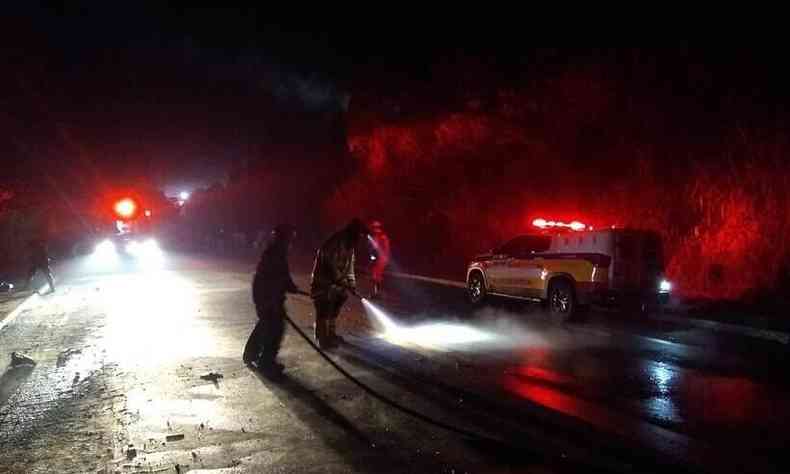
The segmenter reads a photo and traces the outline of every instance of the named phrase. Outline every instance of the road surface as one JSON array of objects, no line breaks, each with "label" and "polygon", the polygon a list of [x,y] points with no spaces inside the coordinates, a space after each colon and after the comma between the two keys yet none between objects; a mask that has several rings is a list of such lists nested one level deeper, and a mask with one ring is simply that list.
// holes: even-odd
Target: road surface
[{"label": "road surface", "polygon": [[[554,325],[535,307],[495,301],[483,308],[468,308],[459,289],[406,280],[392,281],[382,300],[366,305],[350,300],[339,326],[348,343],[330,356],[366,384],[399,403],[479,436],[470,438],[421,422],[367,395],[324,362],[291,328],[280,357],[287,367],[285,380],[274,384],[243,365],[239,355],[256,319],[248,291],[253,263],[237,263],[204,257],[170,256],[154,266],[103,267],[90,259],[75,260],[61,270],[57,293],[30,298],[15,319],[0,329],[0,357],[19,350],[38,360],[35,367],[3,368],[0,384],[0,472],[428,472],[641,472],[666,470],[762,472],[783,469],[782,449],[788,441],[784,426],[790,412],[785,380],[787,353],[785,346],[666,324],[593,313],[586,323]],[[309,332],[313,310],[309,298],[289,297],[288,310],[300,327]],[[307,286],[306,265],[297,265],[297,283]]]}]

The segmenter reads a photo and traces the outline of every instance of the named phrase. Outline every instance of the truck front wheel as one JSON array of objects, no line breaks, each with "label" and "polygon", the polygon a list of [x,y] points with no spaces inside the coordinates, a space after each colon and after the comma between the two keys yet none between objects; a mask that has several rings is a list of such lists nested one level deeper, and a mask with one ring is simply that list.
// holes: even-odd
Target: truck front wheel
[{"label": "truck front wheel", "polygon": [[485,281],[482,274],[478,271],[473,271],[468,278],[468,298],[472,304],[478,304],[482,303],[486,296],[486,290]]}]

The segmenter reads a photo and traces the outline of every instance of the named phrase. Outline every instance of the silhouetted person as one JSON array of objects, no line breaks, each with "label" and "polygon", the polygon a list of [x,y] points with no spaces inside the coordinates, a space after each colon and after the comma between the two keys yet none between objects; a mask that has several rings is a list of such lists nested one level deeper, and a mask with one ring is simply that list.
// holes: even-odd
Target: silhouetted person
[{"label": "silhouetted person", "polygon": [[276,359],[284,336],[286,312],[284,306],[286,293],[308,294],[299,290],[291,278],[288,261],[288,253],[295,234],[294,228],[289,225],[277,225],[261,256],[253,281],[252,292],[257,314],[259,319],[248,340],[243,353],[243,359],[246,364],[256,363],[259,369],[266,375],[279,375],[284,367]]},{"label": "silhouetted person", "polygon": [[50,288],[50,292],[54,292],[55,288],[53,275],[49,263],[50,259],[48,253],[48,249],[45,241],[41,239],[34,239],[29,242],[29,268],[28,277],[26,282],[25,289],[28,289],[34,277],[39,270],[43,272],[48,282]]},{"label": "silhouetted person", "polygon": [[355,250],[360,238],[367,234],[367,230],[362,222],[358,219],[354,219],[343,229],[332,235],[317,251],[312,272],[311,293],[316,311],[315,338],[321,348],[334,348],[343,340],[336,335],[336,320],[344,303],[347,299],[347,291],[356,294],[356,283],[354,270],[355,260]]},{"label": "silhouetted person", "polygon": [[384,273],[389,263],[391,254],[390,247],[390,240],[388,236],[384,231],[381,222],[373,220],[369,225],[370,231],[369,238],[374,250],[374,261],[371,270],[371,277],[373,285],[372,297],[379,297],[382,288]]}]

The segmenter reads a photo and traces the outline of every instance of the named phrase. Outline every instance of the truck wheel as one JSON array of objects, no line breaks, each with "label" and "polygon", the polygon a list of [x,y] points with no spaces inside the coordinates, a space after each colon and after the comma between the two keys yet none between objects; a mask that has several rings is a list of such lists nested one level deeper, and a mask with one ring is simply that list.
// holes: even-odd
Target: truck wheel
[{"label": "truck wheel", "polygon": [[486,296],[486,290],[484,278],[480,272],[475,271],[468,277],[468,295],[469,301],[473,304],[478,304],[482,303]]},{"label": "truck wheel", "polygon": [[558,321],[565,322],[571,319],[574,315],[577,309],[577,303],[574,290],[571,284],[567,280],[561,279],[551,283],[548,296],[549,310],[552,317]]}]

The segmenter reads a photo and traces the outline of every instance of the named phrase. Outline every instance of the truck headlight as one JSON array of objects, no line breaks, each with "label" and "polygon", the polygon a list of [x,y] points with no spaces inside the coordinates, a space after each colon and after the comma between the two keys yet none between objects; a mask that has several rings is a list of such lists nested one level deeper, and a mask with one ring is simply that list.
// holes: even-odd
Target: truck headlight
[{"label": "truck headlight", "polygon": [[90,257],[91,261],[94,265],[101,266],[111,264],[116,261],[118,257],[117,253],[116,246],[111,240],[105,239],[97,244],[93,252]]},{"label": "truck headlight", "polygon": [[672,283],[666,279],[662,279],[659,284],[659,291],[663,293],[667,293],[671,292],[672,288]]},{"label": "truck headlight", "polygon": [[113,242],[109,240],[102,240],[96,247],[94,253],[100,255],[111,255],[115,253],[115,246]]}]

